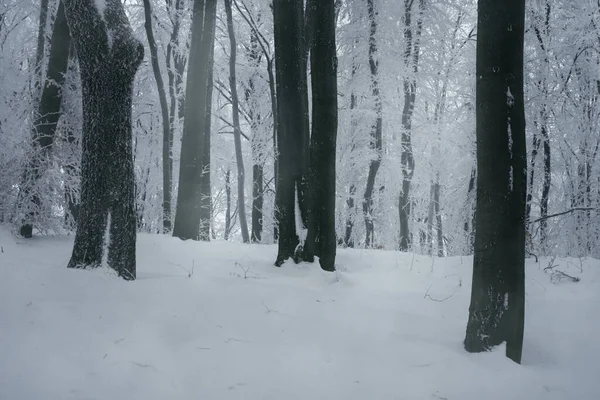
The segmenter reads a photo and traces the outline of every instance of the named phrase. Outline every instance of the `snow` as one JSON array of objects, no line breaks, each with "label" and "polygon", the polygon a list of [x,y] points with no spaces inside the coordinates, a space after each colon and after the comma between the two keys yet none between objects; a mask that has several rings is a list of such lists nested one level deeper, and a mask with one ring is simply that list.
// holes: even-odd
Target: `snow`
[{"label": "snow", "polygon": [[526,331],[522,366],[505,359],[502,347],[486,354],[469,354],[462,349],[470,293],[471,257],[436,259],[406,253],[339,249],[337,273],[322,272],[317,265],[285,263],[282,268],[273,267],[276,246],[186,242],[163,236],[141,235],[138,242],[138,280],[126,283],[105,267],[94,271],[68,270],[65,266],[71,253],[72,239],[59,237],[16,239],[0,225],[0,399],[133,399],[432,399],[463,400],[498,399],[600,399],[598,331],[600,327],[600,261],[589,259],[555,259],[553,268],[581,278],[581,282],[552,282],[544,269],[550,261],[527,262]]},{"label": "snow", "polygon": [[105,12],[106,6],[106,0],[94,0],[95,5],[102,19],[104,19]]}]

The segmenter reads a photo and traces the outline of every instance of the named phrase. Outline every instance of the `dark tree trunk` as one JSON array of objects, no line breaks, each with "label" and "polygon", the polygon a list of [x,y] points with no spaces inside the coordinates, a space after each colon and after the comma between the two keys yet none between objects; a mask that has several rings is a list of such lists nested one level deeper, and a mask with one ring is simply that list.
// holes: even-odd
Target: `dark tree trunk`
[{"label": "dark tree trunk", "polygon": [[234,140],[237,170],[238,208],[239,219],[243,242],[247,244],[250,240],[248,229],[245,207],[245,171],[243,159],[241,140],[241,131],[239,117],[239,99],[237,89],[236,71],[237,49],[237,45],[233,23],[231,0],[224,0],[227,20],[227,25],[230,43],[229,77],[232,105],[232,115],[234,135]]},{"label": "dark tree trunk", "polygon": [[[246,101],[250,106],[251,128],[252,132],[251,147],[253,163],[252,188],[252,204],[251,221],[252,225],[251,232],[251,242],[261,242],[262,238],[263,222],[264,188],[264,170],[266,143],[258,132],[258,128],[261,118],[259,111],[254,110],[256,103],[255,83],[256,77],[254,72],[250,78],[249,78],[245,95]],[[252,67],[257,70],[260,63],[260,55],[259,51],[261,46],[260,39],[256,31],[252,28],[250,42],[249,61]],[[270,59],[266,54],[265,56],[269,61]],[[272,96],[272,108],[274,106]]]},{"label": "dark tree trunk", "polygon": [[171,227],[171,191],[172,187],[171,152],[172,143],[168,103],[164,83],[160,69],[158,57],[158,50],[153,31],[152,22],[152,12],[150,0],[143,0],[145,19],[145,29],[150,48],[152,69],[155,78],[161,111],[163,132],[163,208],[163,232],[166,233],[170,231]]},{"label": "dark tree trunk", "polygon": [[347,247],[353,248],[354,244],[353,233],[354,221],[351,216],[355,209],[355,202],[356,186],[353,184],[351,184],[349,190],[349,196],[346,202],[348,209],[349,215],[346,220],[346,227],[344,239],[344,242]]},{"label": "dark tree trunk", "polygon": [[[292,257],[298,262],[302,244],[297,232],[305,228],[296,224],[303,225],[305,218],[295,218],[299,214],[303,214],[306,164],[306,151],[308,144],[307,84],[303,34],[303,0],[291,0],[273,2],[275,43],[278,128],[277,132],[278,162],[276,197],[275,205],[279,239],[276,265],[280,266],[286,259]],[[297,213],[296,208],[301,210]]]},{"label": "dark tree trunk", "polygon": [[540,218],[543,218],[540,222],[540,243],[543,251],[545,252],[547,247],[547,221],[548,213],[549,195],[551,184],[551,155],[550,144],[547,121],[545,120],[544,125],[542,128],[541,132],[543,143],[543,175],[542,194],[540,204]]},{"label": "dark tree trunk", "polygon": [[436,223],[437,243],[438,247],[437,252],[438,257],[443,257],[444,255],[443,227],[442,216],[440,212],[440,190],[441,192],[439,174],[437,174],[436,179],[434,186],[434,195],[433,199],[434,203],[434,211]]},{"label": "dark tree trunk", "polygon": [[467,242],[469,254],[472,254],[474,247],[474,238],[475,216],[476,187],[476,168],[472,168],[470,177],[469,182],[467,194],[467,202],[466,206],[464,230],[467,237]]},{"label": "dark tree trunk", "polygon": [[33,231],[33,224],[37,218],[41,202],[37,186],[43,173],[44,166],[47,162],[54,140],[56,128],[61,115],[62,89],[68,65],[70,42],[70,36],[69,29],[65,15],[63,2],[60,1],[51,38],[47,72],[43,82],[43,86],[32,130],[33,144],[34,149],[24,174],[24,181],[19,195],[27,206],[26,213],[20,229],[21,236],[31,239]]},{"label": "dark tree trunk", "polygon": [[81,207],[73,253],[68,265],[71,268],[98,267],[102,260],[104,235],[109,230],[108,263],[123,279],[132,280],[136,278],[136,235],[135,186],[133,162],[131,117],[132,91],[135,74],[143,58],[143,45],[135,38],[120,0],[107,0],[104,15],[100,15],[93,0],[64,0],[67,18],[79,59],[83,94],[83,139],[81,197]]},{"label": "dark tree trunk", "polygon": [[231,176],[231,172],[228,167],[225,177],[225,182],[226,202],[225,225],[224,236],[224,240],[228,240],[230,235],[231,227],[231,182],[230,184]]},{"label": "dark tree trunk", "polygon": [[[539,81],[544,98],[540,115],[540,137],[536,146],[539,148],[541,142],[542,146],[543,156],[542,160],[543,166],[543,172],[542,195],[540,201],[540,243],[542,252],[546,253],[548,204],[551,181],[551,154],[549,138],[548,108],[549,94],[549,90],[548,83],[544,75]],[[534,25],[534,30],[541,50],[544,54],[541,71],[548,71],[550,62],[548,53],[547,42],[549,35],[551,10],[551,4],[547,1],[545,5],[544,20],[542,25]],[[529,205],[531,192],[528,192],[527,217],[527,221],[529,221],[531,204]]]},{"label": "dark tree trunk", "polygon": [[[216,20],[216,0],[195,0],[194,5],[192,23],[192,38],[187,79],[185,109],[177,204],[173,235],[182,239],[209,240],[210,236],[210,198],[206,199],[207,190],[210,197],[210,117],[211,104],[208,100],[212,98],[212,58],[214,43],[214,32]],[[206,157],[207,152],[209,156],[207,162]]]},{"label": "dark tree trunk", "polygon": [[416,75],[418,71],[418,62],[420,50],[420,39],[422,27],[422,22],[424,6],[424,0],[419,0],[419,16],[417,22],[416,32],[413,33],[412,20],[413,4],[414,0],[405,0],[405,17],[404,34],[405,48],[404,61],[406,69],[412,72],[413,76],[405,76],[403,83],[404,99],[404,104],[401,121],[402,127],[401,143],[402,185],[402,190],[399,199],[399,221],[400,225],[399,246],[399,251],[408,251],[411,246],[410,218],[411,212],[411,203],[410,194],[411,184],[414,173],[415,164],[412,148],[412,121],[416,96]]},{"label": "dark tree trunk", "polygon": [[253,167],[253,203],[251,219],[252,217],[252,234],[251,238],[252,242],[260,243],[262,239],[263,219],[264,191],[263,183],[264,171],[263,166],[256,163]]},{"label": "dark tree trunk", "polygon": [[525,0],[509,0],[502,2],[494,0],[478,0],[478,31],[476,73],[477,121],[477,201],[473,279],[469,318],[464,345],[468,352],[481,352],[507,341],[506,356],[520,364],[522,351],[524,320],[524,286],[526,183],[526,157],[523,85],[523,48]]},{"label": "dark tree trunk", "polygon": [[373,0],[367,0],[367,6],[370,26],[369,35],[369,63],[371,75],[372,93],[375,103],[376,122],[372,128],[370,146],[375,152],[375,158],[371,160],[369,167],[367,182],[363,198],[363,210],[366,232],[365,247],[371,247],[374,243],[373,200],[373,196],[376,177],[381,164],[383,144],[382,137],[382,101],[379,86],[376,34],[377,32],[377,17],[378,13],[375,9]]},{"label": "dark tree trunk", "polygon": [[314,245],[314,252],[318,257],[323,270],[334,271],[337,241],[335,227],[336,156],[337,126],[338,122],[337,103],[337,64],[335,30],[335,0],[309,0],[308,5],[314,29],[311,36],[312,116],[312,125],[310,162],[309,173],[311,222],[308,229],[307,245]]}]

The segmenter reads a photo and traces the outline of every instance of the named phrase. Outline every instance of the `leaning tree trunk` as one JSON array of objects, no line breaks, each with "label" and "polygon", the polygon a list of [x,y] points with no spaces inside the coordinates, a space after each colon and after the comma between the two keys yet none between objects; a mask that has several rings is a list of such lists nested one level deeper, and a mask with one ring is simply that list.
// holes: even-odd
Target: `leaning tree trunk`
[{"label": "leaning tree trunk", "polygon": [[[26,205],[26,212],[20,230],[20,235],[26,238],[32,238],[33,225],[39,214],[39,209],[42,205],[37,186],[42,175],[44,166],[47,162],[54,140],[57,125],[61,115],[62,90],[68,65],[70,44],[70,34],[65,14],[63,2],[61,1],[58,8],[51,39],[47,72],[43,82],[43,86],[32,130],[33,144],[34,149],[25,172],[20,196]],[[48,13],[42,10],[42,16]],[[37,45],[44,46],[43,41]]]},{"label": "leaning tree trunk", "polygon": [[279,240],[278,245],[278,253],[275,264],[280,267],[286,259],[292,257],[297,261],[303,240],[298,234],[302,232],[304,219],[300,216],[303,205],[304,174],[305,172],[308,125],[307,102],[307,86],[303,30],[303,0],[291,0],[289,1],[277,1],[273,3],[277,102],[278,110],[277,130],[278,164],[275,206]]},{"label": "leaning tree trunk", "polygon": [[166,233],[170,231],[171,227],[171,190],[172,186],[171,153],[171,149],[172,145],[168,103],[163,79],[159,64],[158,55],[158,48],[154,36],[152,24],[152,12],[150,0],[143,0],[145,19],[145,29],[150,49],[152,68],[156,83],[161,111],[163,134],[163,154],[162,152],[163,162],[163,232]]},{"label": "leaning tree trunk", "polygon": [[237,45],[233,23],[231,0],[224,0],[225,6],[228,32],[230,41],[229,77],[232,105],[232,115],[234,135],[234,140],[237,170],[238,208],[238,212],[242,237],[243,242],[246,243],[250,242],[245,206],[245,171],[243,159],[241,140],[241,132],[239,116],[239,99],[237,89],[236,71],[237,49]]},{"label": "leaning tree trunk", "polygon": [[523,48],[525,0],[478,0],[478,28],[476,74],[477,78],[476,91],[477,173],[477,193],[475,247],[471,301],[469,311],[469,317],[464,344],[468,352],[482,352],[506,341],[506,356],[520,364],[522,350],[524,322],[524,302],[525,220],[527,177],[523,83]]},{"label": "leaning tree trunk", "polygon": [[67,18],[79,59],[83,97],[83,126],[81,180],[81,207],[73,251],[68,267],[73,268],[98,267],[102,262],[105,232],[109,232],[107,264],[126,280],[133,280],[136,276],[136,260],[135,256],[136,240],[135,186],[133,161],[131,115],[133,81],[144,54],[143,46],[134,36],[123,6],[120,0],[106,0],[104,10],[97,9],[94,0],[64,0]]},{"label": "leaning tree trunk", "polygon": [[336,148],[338,117],[337,108],[337,64],[335,30],[335,9],[334,0],[308,0],[308,5],[314,29],[311,35],[311,50],[312,116],[312,130],[310,146],[310,164],[309,171],[311,222],[309,226],[307,243],[314,245],[314,253],[318,256],[322,269],[334,272],[337,242],[335,229],[336,177]]},{"label": "leaning tree trunk", "polygon": [[207,100],[212,96],[212,49],[214,45],[214,29],[216,22],[216,0],[195,0],[194,5],[192,23],[192,35],[187,78],[184,125],[183,130],[177,205],[174,226],[173,235],[182,239],[205,240],[210,240],[210,217],[207,220],[205,208],[210,199],[202,198],[206,191],[207,181],[210,186],[210,172],[205,170],[206,164],[205,155],[210,153],[210,117],[207,122],[207,115],[210,115],[210,105]]},{"label": "leaning tree trunk", "polygon": [[375,151],[375,158],[371,160],[369,166],[367,183],[363,197],[363,212],[366,232],[365,247],[371,247],[374,243],[373,200],[373,196],[376,177],[381,164],[383,147],[382,132],[383,122],[382,113],[382,101],[379,86],[377,51],[376,33],[377,31],[377,13],[375,9],[373,0],[367,0],[367,6],[370,26],[369,37],[369,63],[371,75],[372,94],[375,101],[376,120],[371,132],[371,140],[370,145],[371,149]]}]

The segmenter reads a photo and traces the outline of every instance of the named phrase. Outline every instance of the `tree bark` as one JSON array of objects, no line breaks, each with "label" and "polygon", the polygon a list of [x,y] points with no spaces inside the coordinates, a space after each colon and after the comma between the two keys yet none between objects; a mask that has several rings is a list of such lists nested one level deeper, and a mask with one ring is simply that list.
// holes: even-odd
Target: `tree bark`
[{"label": "tree bark", "polygon": [[135,186],[133,162],[131,117],[132,91],[135,74],[143,58],[143,46],[134,36],[123,6],[120,0],[106,0],[106,7],[102,16],[92,0],[64,0],[67,18],[79,59],[83,94],[83,141],[81,189],[81,208],[73,251],[68,267],[73,268],[98,267],[102,262],[104,234],[108,229],[108,265],[127,281],[136,278],[136,237]]},{"label": "tree bark", "polygon": [[303,35],[303,0],[291,0],[273,2],[274,24],[277,107],[277,124],[278,168],[275,206],[279,240],[278,245],[278,253],[275,264],[280,267],[286,259],[292,257],[298,262],[300,258],[303,244],[302,234],[304,227],[303,201],[305,186],[306,157],[308,146],[308,112],[306,66]]},{"label": "tree bark", "polygon": [[70,42],[70,35],[65,13],[63,2],[61,1],[58,8],[51,39],[47,72],[42,84],[42,89],[32,131],[33,143],[33,153],[26,168],[20,196],[26,206],[26,212],[20,230],[20,235],[25,238],[31,238],[33,233],[33,225],[39,215],[42,200],[39,195],[38,185],[53,145],[57,125],[61,115],[62,89],[68,65]]},{"label": "tree bark", "polygon": [[314,29],[311,36],[311,49],[312,117],[312,130],[310,148],[310,164],[309,171],[311,222],[309,226],[307,242],[314,246],[314,253],[318,256],[322,270],[334,271],[337,242],[335,228],[336,158],[336,150],[338,115],[337,108],[337,64],[335,30],[335,0],[309,0],[308,5]]},{"label": "tree bark", "polygon": [[161,111],[163,134],[163,151],[162,156],[163,160],[163,232],[166,233],[170,231],[171,227],[171,191],[172,187],[171,152],[172,145],[169,112],[165,87],[159,64],[158,55],[158,50],[153,31],[152,22],[152,12],[150,0],[143,0],[145,20],[145,29],[150,49],[153,73],[155,78]]},{"label": "tree bark", "polygon": [[243,242],[247,244],[250,240],[245,208],[245,171],[243,159],[241,140],[241,131],[239,117],[239,99],[237,89],[236,71],[237,49],[237,45],[233,23],[231,0],[224,0],[226,13],[227,24],[230,43],[229,78],[232,103],[232,116],[234,135],[234,140],[237,170],[238,208],[239,219]]},{"label": "tree bark", "polygon": [[[207,100],[212,99],[212,58],[214,43],[214,29],[216,22],[216,0],[195,0],[194,5],[192,23],[192,36],[187,79],[184,124],[182,142],[177,205],[173,235],[182,239],[205,240],[210,240],[210,199],[206,198],[208,185],[208,196],[210,196],[210,117],[211,106]],[[206,156],[207,152],[209,156],[207,163]]]},{"label": "tree bark", "polygon": [[478,28],[476,73],[477,123],[477,202],[472,292],[464,348],[470,352],[481,352],[506,341],[506,356],[520,364],[522,351],[524,320],[524,294],[525,226],[526,192],[527,188],[524,102],[523,89],[523,48],[525,0],[509,0],[502,2],[494,0],[478,0]]}]

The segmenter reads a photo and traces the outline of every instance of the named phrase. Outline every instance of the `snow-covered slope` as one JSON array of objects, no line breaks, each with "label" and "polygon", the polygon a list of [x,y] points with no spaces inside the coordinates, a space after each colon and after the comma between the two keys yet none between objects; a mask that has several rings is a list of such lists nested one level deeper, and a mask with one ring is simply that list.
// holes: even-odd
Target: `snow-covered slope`
[{"label": "snow-covered slope", "polygon": [[462,347],[469,303],[471,258],[435,259],[394,252],[350,250],[339,250],[337,273],[324,273],[316,265],[286,263],[282,268],[274,268],[275,246],[184,242],[168,237],[142,235],[138,241],[138,281],[123,282],[108,270],[78,271],[65,269],[73,241],[68,238],[16,239],[0,226],[0,381],[0,400],[124,399],[128,400],[173,399],[445,399],[449,400],[538,399],[600,399],[600,263],[595,260],[555,260],[556,269],[581,278],[581,282],[550,282],[551,275],[543,271],[550,260],[528,261],[526,332],[523,365],[517,365],[504,358],[502,348],[488,354],[467,354]]}]

